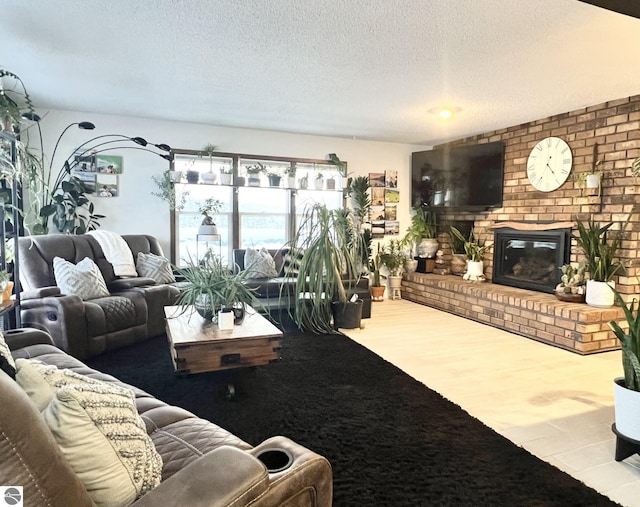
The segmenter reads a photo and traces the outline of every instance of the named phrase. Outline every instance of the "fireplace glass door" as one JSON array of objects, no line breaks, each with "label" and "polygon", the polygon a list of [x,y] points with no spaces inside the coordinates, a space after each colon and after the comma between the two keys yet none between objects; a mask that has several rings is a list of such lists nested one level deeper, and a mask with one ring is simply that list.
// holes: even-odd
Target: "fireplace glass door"
[{"label": "fireplace glass door", "polygon": [[495,239],[493,283],[552,293],[559,282],[561,274],[560,267],[569,261],[570,229],[563,229],[544,231],[522,231],[506,228],[496,230]]}]

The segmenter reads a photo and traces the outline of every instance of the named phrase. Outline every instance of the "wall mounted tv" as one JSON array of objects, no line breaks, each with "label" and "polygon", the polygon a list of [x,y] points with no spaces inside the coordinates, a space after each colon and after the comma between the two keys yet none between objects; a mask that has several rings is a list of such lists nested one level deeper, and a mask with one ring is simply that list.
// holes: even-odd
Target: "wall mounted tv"
[{"label": "wall mounted tv", "polygon": [[446,146],[432,150],[412,153],[412,205],[469,210],[489,209],[502,206],[504,181],[504,142],[493,142],[483,144]]}]

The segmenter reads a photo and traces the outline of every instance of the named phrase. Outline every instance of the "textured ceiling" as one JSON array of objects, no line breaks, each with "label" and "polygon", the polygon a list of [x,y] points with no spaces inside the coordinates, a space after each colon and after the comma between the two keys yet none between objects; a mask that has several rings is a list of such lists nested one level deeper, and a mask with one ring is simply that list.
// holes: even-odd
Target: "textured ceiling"
[{"label": "textured ceiling", "polygon": [[[206,124],[431,145],[446,140],[484,132],[640,93],[640,20],[574,0],[129,0],[3,0],[0,6],[0,66],[21,75],[41,113],[51,108],[195,122]],[[445,104],[462,109],[453,120],[444,123],[429,111]]]}]

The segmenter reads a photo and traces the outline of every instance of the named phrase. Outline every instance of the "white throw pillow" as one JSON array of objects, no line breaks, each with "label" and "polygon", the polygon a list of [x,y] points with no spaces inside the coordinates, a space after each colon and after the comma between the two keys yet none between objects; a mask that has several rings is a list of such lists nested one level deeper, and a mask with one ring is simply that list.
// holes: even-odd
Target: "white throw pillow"
[{"label": "white throw pillow", "polygon": [[18,384],[26,393],[30,399],[36,406],[40,412],[46,409],[58,389],[69,385],[86,384],[103,384],[103,382],[74,372],[68,369],[60,369],[53,365],[48,365],[36,359],[25,359],[21,358],[16,360],[16,380]]},{"label": "white throw pillow", "polygon": [[247,248],[245,252],[244,262],[245,270],[249,271],[248,278],[271,278],[278,277],[278,273],[275,266],[275,262],[273,258],[266,248],[263,247],[259,250]]},{"label": "white throw pillow", "polygon": [[176,281],[171,265],[168,259],[151,253],[147,254],[140,252],[137,254],[136,267],[138,274],[142,277],[152,278],[154,280],[159,284],[168,283],[172,283]]},{"label": "white throw pillow", "polygon": [[114,507],[127,506],[159,484],[161,479],[162,459],[155,448],[136,409],[134,394],[129,390],[119,386],[103,383],[99,385],[93,384],[71,385],[58,390],[44,412],[43,416],[62,452],[96,505]]},{"label": "white throw pillow", "polygon": [[98,267],[92,259],[86,257],[76,265],[59,257],[54,257],[53,261],[54,275],[57,285],[63,294],[71,294],[79,296],[83,300],[89,300],[110,295],[103,277]]}]

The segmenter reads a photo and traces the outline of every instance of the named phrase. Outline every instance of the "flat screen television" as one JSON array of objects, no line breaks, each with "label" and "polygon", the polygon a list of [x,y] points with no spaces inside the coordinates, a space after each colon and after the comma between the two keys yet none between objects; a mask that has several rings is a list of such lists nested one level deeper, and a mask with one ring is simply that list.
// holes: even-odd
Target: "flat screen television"
[{"label": "flat screen television", "polygon": [[476,210],[501,207],[503,202],[504,172],[504,143],[499,141],[484,144],[447,146],[431,150],[412,153],[412,206],[422,206]]}]

